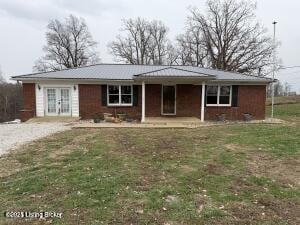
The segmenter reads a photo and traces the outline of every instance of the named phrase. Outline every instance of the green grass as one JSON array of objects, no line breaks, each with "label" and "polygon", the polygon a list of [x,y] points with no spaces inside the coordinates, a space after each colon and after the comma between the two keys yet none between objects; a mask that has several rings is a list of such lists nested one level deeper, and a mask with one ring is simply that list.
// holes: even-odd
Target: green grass
[{"label": "green grass", "polygon": [[[285,119],[290,121],[294,121],[299,123],[300,113],[300,103],[296,103],[298,104],[289,104],[279,105],[275,105],[274,110],[274,117],[277,118]],[[271,114],[271,108],[269,105],[267,108],[267,113],[266,111],[267,116],[270,116]]]},{"label": "green grass", "polygon": [[[0,211],[54,211],[63,213],[62,219],[53,219],[50,224],[258,224],[299,224],[300,199],[299,176],[300,135],[299,122],[300,103],[292,106],[277,105],[275,111],[280,118],[290,121],[286,124],[274,125],[259,124],[239,125],[226,125],[193,129],[74,129],[45,138],[0,158]],[[33,220],[29,221],[8,219],[1,217],[0,224],[47,224],[42,220]],[[167,201],[168,196],[173,196],[177,200],[171,203]]]}]

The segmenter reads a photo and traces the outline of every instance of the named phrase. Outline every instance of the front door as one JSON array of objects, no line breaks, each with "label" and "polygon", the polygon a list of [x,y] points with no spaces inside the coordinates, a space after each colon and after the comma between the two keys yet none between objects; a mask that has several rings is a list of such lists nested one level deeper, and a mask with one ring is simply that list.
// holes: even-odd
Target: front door
[{"label": "front door", "polygon": [[162,88],[162,114],[165,115],[176,115],[176,85],[163,85]]},{"label": "front door", "polygon": [[46,99],[47,97],[46,109],[47,115],[52,116],[70,116],[71,114],[71,103],[70,88],[47,88],[46,91]]}]

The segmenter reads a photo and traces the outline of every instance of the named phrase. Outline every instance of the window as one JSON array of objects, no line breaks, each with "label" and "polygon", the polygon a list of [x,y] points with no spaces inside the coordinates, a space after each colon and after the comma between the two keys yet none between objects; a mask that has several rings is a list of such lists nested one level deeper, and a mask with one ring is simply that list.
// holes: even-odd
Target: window
[{"label": "window", "polygon": [[132,86],[130,85],[108,85],[108,105],[115,106],[131,106],[132,104]]},{"label": "window", "polygon": [[218,86],[207,86],[207,104],[218,104]]},{"label": "window", "polygon": [[209,106],[231,106],[231,100],[232,86],[218,85],[213,85],[211,86],[207,86],[206,95],[206,105]]}]

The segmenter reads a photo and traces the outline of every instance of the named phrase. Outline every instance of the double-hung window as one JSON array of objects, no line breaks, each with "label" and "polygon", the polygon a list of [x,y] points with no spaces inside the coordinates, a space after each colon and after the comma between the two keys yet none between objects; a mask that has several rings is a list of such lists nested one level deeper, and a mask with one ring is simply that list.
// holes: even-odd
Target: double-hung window
[{"label": "double-hung window", "polygon": [[207,85],[206,96],[206,105],[209,106],[231,106],[231,100],[232,90],[232,86],[226,85],[209,85],[208,87]]},{"label": "double-hung window", "polygon": [[132,96],[133,94],[132,85],[108,85],[107,87],[108,91],[107,89],[108,96],[107,94],[108,101],[108,105],[111,106],[132,106]]}]

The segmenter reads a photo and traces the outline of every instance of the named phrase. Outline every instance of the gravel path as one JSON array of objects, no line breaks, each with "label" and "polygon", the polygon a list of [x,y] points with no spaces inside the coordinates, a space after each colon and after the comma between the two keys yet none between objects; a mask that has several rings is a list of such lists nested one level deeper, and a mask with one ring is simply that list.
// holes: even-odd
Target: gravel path
[{"label": "gravel path", "polygon": [[63,125],[66,123],[22,123],[20,124],[0,124],[0,155],[7,153],[8,151],[16,148],[24,144],[38,139],[60,131],[68,130],[71,127]]}]

